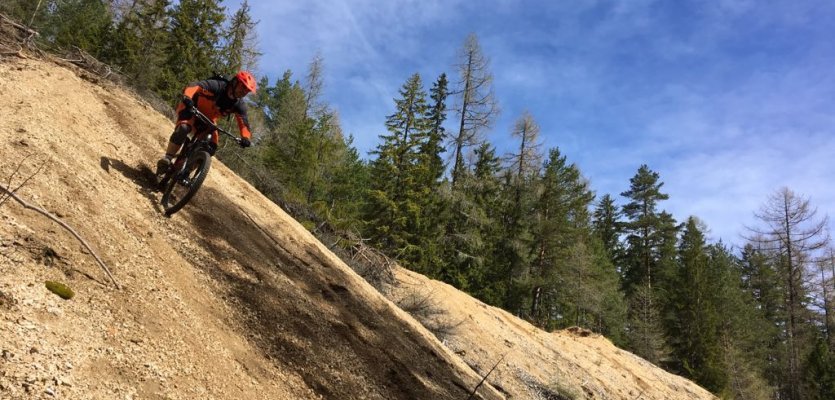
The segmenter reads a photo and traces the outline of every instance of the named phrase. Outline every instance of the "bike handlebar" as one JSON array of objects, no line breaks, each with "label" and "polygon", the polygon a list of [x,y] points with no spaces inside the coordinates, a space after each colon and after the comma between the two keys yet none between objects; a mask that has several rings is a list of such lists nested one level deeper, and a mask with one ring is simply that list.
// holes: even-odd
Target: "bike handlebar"
[{"label": "bike handlebar", "polygon": [[234,135],[226,131],[218,126],[208,117],[197,109],[196,107],[192,106],[190,110],[192,112],[200,119],[205,123],[211,126],[215,130],[220,132],[228,136],[233,139],[236,143],[240,144],[241,139]]}]

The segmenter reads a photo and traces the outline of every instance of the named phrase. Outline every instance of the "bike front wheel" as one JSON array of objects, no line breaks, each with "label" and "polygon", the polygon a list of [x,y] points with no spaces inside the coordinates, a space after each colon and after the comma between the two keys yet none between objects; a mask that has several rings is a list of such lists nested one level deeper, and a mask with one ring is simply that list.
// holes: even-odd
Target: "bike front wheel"
[{"label": "bike front wheel", "polygon": [[164,191],[161,201],[166,217],[174,214],[185,206],[197,192],[207,176],[211,163],[211,157],[206,151],[198,151],[189,158],[182,169],[171,176]]}]

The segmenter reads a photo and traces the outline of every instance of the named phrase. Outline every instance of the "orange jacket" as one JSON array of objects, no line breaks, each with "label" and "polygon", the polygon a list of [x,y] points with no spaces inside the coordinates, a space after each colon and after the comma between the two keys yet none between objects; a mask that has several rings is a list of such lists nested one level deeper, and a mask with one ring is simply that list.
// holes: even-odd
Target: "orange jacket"
[{"label": "orange jacket", "polygon": [[[197,109],[216,123],[218,119],[234,113],[242,137],[250,140],[251,134],[247,117],[246,105],[242,99],[229,98],[227,89],[229,82],[218,78],[211,78],[206,80],[191,83],[184,89],[183,94],[192,99]],[[184,123],[194,127],[194,117],[185,111],[185,105],[181,102],[176,109],[178,116],[178,124]],[[217,144],[217,134],[215,133],[212,139]]]}]

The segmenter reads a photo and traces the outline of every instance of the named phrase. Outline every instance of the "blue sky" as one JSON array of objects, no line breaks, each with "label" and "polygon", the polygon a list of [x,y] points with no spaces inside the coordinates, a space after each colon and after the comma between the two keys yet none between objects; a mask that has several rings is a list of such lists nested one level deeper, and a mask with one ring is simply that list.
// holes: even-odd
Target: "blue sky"
[{"label": "blue sky", "polygon": [[[680,221],[696,214],[710,227],[710,239],[740,244],[744,224],[755,224],[753,214],[772,192],[783,185],[810,198],[822,216],[835,210],[835,188],[832,184],[835,158],[835,1],[741,0],[506,1],[434,0],[408,1],[341,0],[301,2],[250,0],[253,16],[259,20],[258,33],[262,55],[258,73],[276,79],[288,68],[301,80],[314,54],[322,54],[325,67],[324,99],[339,112],[344,132],[355,135],[357,148],[364,154],[375,147],[398,90],[410,75],[419,71],[427,89],[442,71],[456,82],[455,55],[469,32],[475,33],[491,63],[496,97],[502,111],[488,137],[502,152],[516,146],[509,133],[515,120],[527,109],[540,125],[545,147],[557,147],[584,172],[597,194],[611,193],[621,205],[620,193],[628,189],[630,179],[644,162],[660,175],[670,199],[660,204]],[[226,2],[229,9],[237,9],[237,2]]]}]

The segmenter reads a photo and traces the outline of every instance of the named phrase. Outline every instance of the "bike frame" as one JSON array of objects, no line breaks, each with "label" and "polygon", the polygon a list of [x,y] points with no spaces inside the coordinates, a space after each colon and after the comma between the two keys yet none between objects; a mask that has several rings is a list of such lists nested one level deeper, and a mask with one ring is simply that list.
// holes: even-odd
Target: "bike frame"
[{"label": "bike frame", "polygon": [[217,131],[233,139],[237,143],[241,142],[239,138],[216,125],[211,119],[201,112],[194,106],[190,110],[195,116],[208,126],[208,129],[202,132],[197,132],[197,127],[192,127],[195,131],[193,137],[185,143],[172,166],[172,175],[182,173],[181,169],[192,153],[197,150],[202,149],[210,154],[209,147],[209,137],[216,131]]}]

